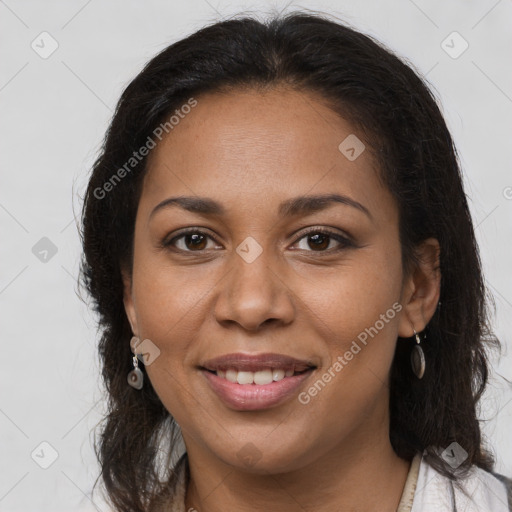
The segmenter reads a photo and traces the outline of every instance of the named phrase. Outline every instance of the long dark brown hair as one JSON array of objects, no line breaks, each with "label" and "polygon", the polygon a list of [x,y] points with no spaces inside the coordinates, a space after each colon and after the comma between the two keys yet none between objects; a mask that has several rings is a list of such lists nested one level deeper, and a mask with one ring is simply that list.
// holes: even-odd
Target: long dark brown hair
[{"label": "long dark brown hair", "polygon": [[[431,236],[440,242],[441,303],[426,329],[427,370],[422,381],[413,376],[409,361],[411,339],[398,339],[390,380],[390,440],[397,455],[407,460],[422,451],[433,466],[454,480],[473,464],[490,471],[495,461],[484,448],[476,409],[488,377],[487,347],[500,347],[489,327],[488,304],[492,301],[485,288],[474,230],[463,186],[456,150],[433,93],[413,68],[370,37],[324,15],[297,12],[274,16],[264,22],[244,15],[206,27],[166,48],[149,62],[123,92],[93,168],[84,199],[80,233],[83,245],[80,282],[92,299],[101,335],[99,350],[108,409],[95,447],[107,496],[117,511],[144,512],[177,480],[170,463],[180,440],[179,427],[161,402],[147,377],[140,391],[127,385],[127,374],[133,366],[129,342],[132,334],[123,304],[122,266],[131,272],[135,220],[147,158],[134,165],[123,179],[113,181],[113,177],[171,114],[192,97],[199,101],[202,93],[234,91],[248,87],[261,90],[284,85],[300,91],[317,93],[335,112],[357,126],[379,164],[380,175],[398,203],[403,267],[408,272],[416,263],[414,247]],[[469,455],[456,473],[439,454],[455,440]],[[113,184],[106,193],[105,182]]]}]

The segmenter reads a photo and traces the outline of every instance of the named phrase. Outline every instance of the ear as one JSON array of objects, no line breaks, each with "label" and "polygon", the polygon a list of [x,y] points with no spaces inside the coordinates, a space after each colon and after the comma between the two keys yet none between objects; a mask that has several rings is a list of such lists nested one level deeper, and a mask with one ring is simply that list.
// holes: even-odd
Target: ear
[{"label": "ear", "polygon": [[136,313],[135,308],[132,291],[132,277],[130,272],[124,267],[122,267],[121,272],[123,284],[123,299],[125,311],[129,322],[131,326],[132,332],[135,336],[138,336],[138,329]]},{"label": "ear", "polygon": [[418,334],[427,326],[434,314],[439,301],[441,284],[440,255],[439,241],[434,238],[429,238],[421,243],[416,249],[419,261],[417,265],[404,280],[402,292],[402,299],[403,313],[399,319],[398,333],[399,337],[410,337],[414,335],[413,328]]}]

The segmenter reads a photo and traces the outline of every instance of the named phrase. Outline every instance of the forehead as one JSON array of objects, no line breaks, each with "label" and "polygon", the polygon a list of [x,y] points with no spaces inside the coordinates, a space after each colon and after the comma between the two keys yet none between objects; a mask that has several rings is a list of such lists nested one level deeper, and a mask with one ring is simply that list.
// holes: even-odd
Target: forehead
[{"label": "forehead", "polygon": [[325,105],[317,95],[282,88],[265,92],[246,90],[225,94],[214,93],[198,96],[196,106],[180,117],[179,121],[150,154],[141,203],[156,203],[171,195],[195,195],[217,197],[228,203],[243,205],[267,205],[271,200],[281,201],[284,197],[315,193],[330,193],[336,191],[357,197],[358,201],[372,203],[379,200],[378,195],[386,192],[381,186],[375,164],[370,152],[365,148],[355,160],[348,159],[343,141],[347,141],[359,152],[363,147],[357,141],[363,138],[356,128]]}]

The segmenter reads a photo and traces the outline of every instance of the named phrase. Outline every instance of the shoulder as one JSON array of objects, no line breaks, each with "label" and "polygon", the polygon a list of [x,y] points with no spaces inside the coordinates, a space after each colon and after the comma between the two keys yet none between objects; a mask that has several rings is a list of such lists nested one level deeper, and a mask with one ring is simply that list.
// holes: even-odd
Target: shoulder
[{"label": "shoulder", "polygon": [[486,471],[474,465],[466,476],[456,482],[441,474],[422,457],[413,505],[411,512],[429,512],[434,509],[438,512],[450,512],[454,511],[475,512],[489,511],[496,512],[512,512],[512,480],[502,475]]},{"label": "shoulder", "polygon": [[172,476],[168,482],[168,486],[165,489],[150,505],[149,512],[186,512],[185,500],[187,487],[189,482],[190,472],[188,458],[186,451],[179,459],[173,467],[172,472]]},{"label": "shoulder", "polygon": [[491,473],[492,475],[500,481],[502,482],[506,489],[509,507],[512,511],[512,479],[498,473],[492,472]]}]

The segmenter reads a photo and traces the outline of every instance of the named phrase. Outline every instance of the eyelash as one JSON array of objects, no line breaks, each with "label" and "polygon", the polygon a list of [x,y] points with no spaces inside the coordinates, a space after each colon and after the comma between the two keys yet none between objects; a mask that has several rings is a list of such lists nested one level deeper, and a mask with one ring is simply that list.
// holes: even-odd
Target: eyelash
[{"label": "eyelash", "polygon": [[[351,247],[355,247],[355,243],[348,238],[343,236],[338,233],[329,230],[317,228],[311,228],[296,239],[293,245],[297,244],[301,240],[311,234],[320,234],[336,240],[341,245],[330,249],[317,251],[311,250],[306,250],[306,252],[331,254]],[[173,245],[176,241],[190,234],[198,234],[205,235],[219,245],[219,242],[212,236],[198,229],[191,228],[183,231],[168,241],[163,241],[160,246],[160,247],[183,253],[201,253],[206,251],[206,249],[196,250],[198,251],[179,249]]]}]

